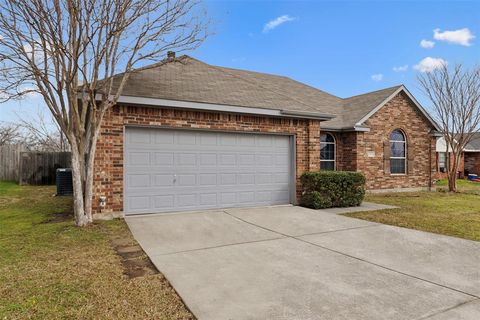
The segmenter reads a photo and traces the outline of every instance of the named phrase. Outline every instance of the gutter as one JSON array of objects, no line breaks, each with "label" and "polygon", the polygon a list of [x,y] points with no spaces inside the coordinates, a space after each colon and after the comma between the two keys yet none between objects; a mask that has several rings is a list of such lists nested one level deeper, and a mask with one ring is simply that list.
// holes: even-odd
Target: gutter
[{"label": "gutter", "polygon": [[284,115],[290,116],[296,116],[303,117],[307,119],[315,119],[327,121],[327,120],[331,120],[337,116],[327,114],[323,114],[310,112],[296,111],[284,110],[280,110],[280,113]]},{"label": "gutter", "polygon": [[[139,105],[153,107],[168,107],[181,109],[196,110],[222,112],[253,115],[262,116],[282,117],[302,119],[311,119],[323,121],[327,121],[336,117],[334,115],[297,111],[261,108],[240,106],[209,103],[198,102],[155,98],[150,98],[134,96],[120,96],[117,102],[119,104]],[[101,95],[97,94],[96,99],[101,100]]]},{"label": "gutter", "polygon": [[322,132],[323,131],[340,132],[370,132],[370,128],[369,127],[361,126],[355,126],[353,127],[339,128],[335,128],[321,127]]}]

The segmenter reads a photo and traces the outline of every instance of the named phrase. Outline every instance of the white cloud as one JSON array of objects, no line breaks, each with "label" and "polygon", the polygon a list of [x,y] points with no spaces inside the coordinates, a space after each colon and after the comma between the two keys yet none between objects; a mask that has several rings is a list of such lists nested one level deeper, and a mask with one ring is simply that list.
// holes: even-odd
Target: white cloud
[{"label": "white cloud", "polygon": [[423,39],[422,41],[421,39],[420,46],[423,48],[430,49],[434,47],[435,46],[435,42],[433,41]]},{"label": "white cloud", "polygon": [[441,58],[437,58],[427,57],[422,60],[416,65],[413,68],[421,72],[430,72],[434,71],[434,70],[442,67],[448,65],[447,61]]},{"label": "white cloud", "polygon": [[409,66],[408,65],[404,65],[402,66],[394,67],[392,68],[394,72],[403,72],[407,71]]},{"label": "white cloud", "polygon": [[374,81],[382,81],[384,76],[382,75],[384,74],[375,74],[371,76],[371,79]]},{"label": "white cloud", "polygon": [[472,41],[475,37],[468,28],[459,29],[454,31],[441,31],[438,28],[434,30],[434,39],[441,41],[445,41],[450,43],[457,44],[465,46],[470,46]]},{"label": "white cloud", "polygon": [[263,33],[266,33],[274,29],[282,24],[296,20],[296,18],[288,15],[282,15],[266,23],[263,29]]}]

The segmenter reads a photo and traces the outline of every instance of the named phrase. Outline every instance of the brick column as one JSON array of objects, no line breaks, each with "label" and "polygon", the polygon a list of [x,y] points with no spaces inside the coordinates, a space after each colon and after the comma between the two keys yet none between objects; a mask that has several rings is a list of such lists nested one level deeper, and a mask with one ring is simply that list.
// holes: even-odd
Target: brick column
[{"label": "brick column", "polygon": [[320,170],[320,120],[309,120],[308,125],[308,171],[316,171]]}]

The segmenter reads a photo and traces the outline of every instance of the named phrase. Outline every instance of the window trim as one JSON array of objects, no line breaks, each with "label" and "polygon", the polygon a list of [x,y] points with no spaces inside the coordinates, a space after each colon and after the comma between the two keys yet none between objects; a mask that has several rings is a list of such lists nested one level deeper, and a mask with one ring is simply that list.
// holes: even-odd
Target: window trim
[{"label": "window trim", "polygon": [[[402,129],[397,128],[391,131],[389,137],[390,156],[389,161],[390,171],[390,175],[395,176],[406,176],[408,173],[408,152],[407,137],[405,133]],[[404,156],[402,157],[396,157],[392,156],[393,152],[392,151],[391,145],[392,141],[394,143],[403,143],[404,145]],[[404,160],[404,172],[402,173],[392,173],[392,158],[393,160],[397,159]],[[395,140],[391,140],[391,136],[393,132],[398,131],[399,131],[403,136],[404,140],[402,141]]]},{"label": "window trim", "polygon": [[[438,152],[438,166],[437,171],[443,173],[445,173],[447,168],[447,152]],[[441,166],[441,159],[439,159],[443,156],[444,157],[443,162],[443,166]],[[444,171],[441,170],[444,169]]]},{"label": "window trim", "polygon": [[[324,162],[333,162],[334,165],[332,170],[330,171],[335,171],[337,170],[336,163],[336,154],[337,150],[336,145],[336,136],[329,132],[323,132],[325,133],[320,133],[320,153],[321,155],[321,148],[322,144],[332,144],[334,147],[333,154],[334,156],[332,160],[322,160],[320,155],[320,171],[321,169],[321,163]],[[331,136],[333,138],[333,142],[322,142],[321,140],[321,136],[324,135],[322,134]],[[329,171],[331,170],[327,170],[323,169],[325,171]]]}]

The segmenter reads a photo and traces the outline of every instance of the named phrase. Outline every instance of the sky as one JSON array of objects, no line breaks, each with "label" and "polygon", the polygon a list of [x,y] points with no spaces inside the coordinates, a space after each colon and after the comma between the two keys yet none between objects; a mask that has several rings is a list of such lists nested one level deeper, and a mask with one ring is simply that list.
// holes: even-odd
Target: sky
[{"label": "sky", "polygon": [[[200,48],[187,54],[210,64],[287,76],[299,81],[341,97],[346,97],[397,85],[403,83],[428,110],[430,102],[422,95],[417,82],[417,75],[446,63],[450,66],[461,63],[468,67],[480,65],[480,2],[442,1],[236,1],[208,1],[203,3],[212,21],[210,28],[212,34]],[[15,118],[14,112],[27,115],[43,104],[40,97],[32,97],[20,102],[10,102],[0,106],[0,120],[9,121]]]}]

